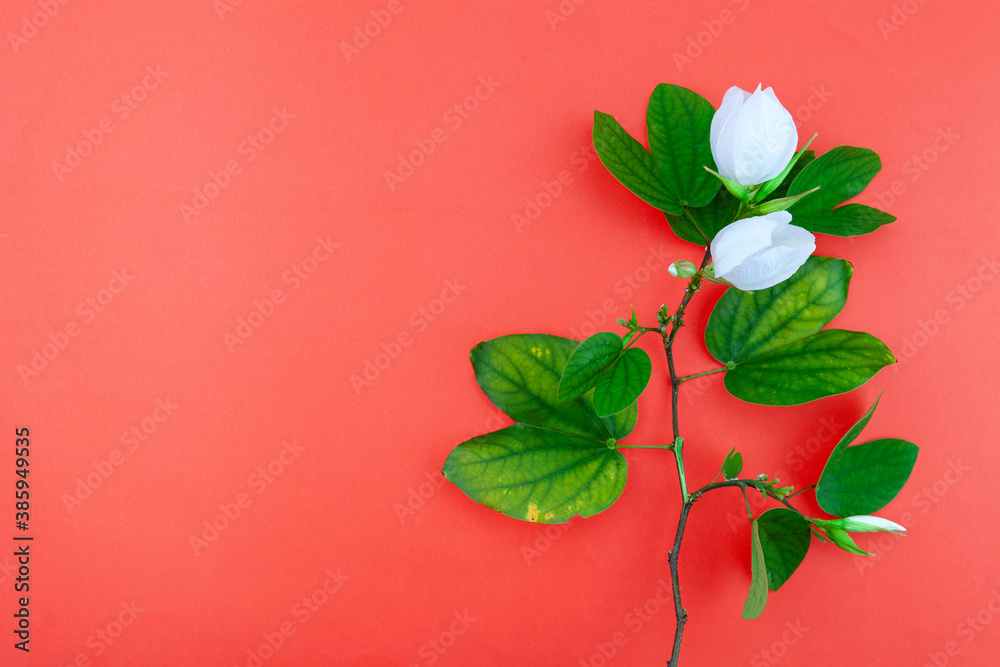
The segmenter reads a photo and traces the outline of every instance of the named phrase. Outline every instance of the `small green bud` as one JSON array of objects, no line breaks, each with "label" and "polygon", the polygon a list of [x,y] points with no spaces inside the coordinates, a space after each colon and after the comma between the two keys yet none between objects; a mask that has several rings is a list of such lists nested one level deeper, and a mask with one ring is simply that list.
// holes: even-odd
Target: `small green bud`
[{"label": "small green bud", "polygon": [[698,268],[693,262],[686,260],[678,260],[669,265],[668,272],[674,277],[687,279],[695,276],[698,272]]}]

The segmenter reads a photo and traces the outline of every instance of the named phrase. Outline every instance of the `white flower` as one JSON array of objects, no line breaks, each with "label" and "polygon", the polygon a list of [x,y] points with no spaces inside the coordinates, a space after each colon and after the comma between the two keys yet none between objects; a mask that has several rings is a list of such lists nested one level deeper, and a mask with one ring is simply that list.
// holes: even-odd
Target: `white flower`
[{"label": "white flower", "polygon": [[840,524],[843,529],[852,532],[900,532],[905,533],[907,529],[900,525],[886,519],[875,516],[850,516],[841,520]]},{"label": "white flower", "polygon": [[714,263],[714,274],[716,278],[727,281],[738,289],[748,291],[771,287],[791,277],[805,262],[815,249],[815,237],[808,231],[790,224],[793,216],[785,210],[766,215],[747,218],[735,221],[718,232],[711,244],[711,252]]},{"label": "white flower", "polygon": [[719,173],[745,186],[750,186],[763,183],[779,175],[789,163],[795,152],[798,140],[797,130],[790,114],[780,103],[770,87],[762,91],[759,84],[753,95],[735,86],[727,91],[719,108],[713,117],[710,133],[710,146]]}]

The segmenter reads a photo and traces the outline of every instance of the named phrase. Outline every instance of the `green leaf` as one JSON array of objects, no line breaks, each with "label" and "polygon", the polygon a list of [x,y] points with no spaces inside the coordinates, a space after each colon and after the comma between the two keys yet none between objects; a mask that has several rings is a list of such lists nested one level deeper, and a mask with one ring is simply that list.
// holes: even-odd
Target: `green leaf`
[{"label": "green leaf", "polygon": [[691,207],[704,206],[711,201],[720,187],[720,182],[704,170],[705,165],[715,169],[710,143],[710,129],[715,110],[711,103],[693,91],[672,84],[659,84],[651,96],[647,110],[647,127],[650,152],[661,168],[667,185],[682,204]]},{"label": "green leaf", "polygon": [[735,446],[726,457],[723,463],[721,471],[724,477],[729,480],[736,479],[739,475],[743,468],[743,463],[742,454],[736,451]]},{"label": "green leaf", "polygon": [[639,348],[632,347],[625,350],[620,358],[607,370],[601,375],[597,383],[594,396],[594,403],[597,414],[603,416],[619,413],[635,403],[648,384],[651,374],[651,361],[647,353]]},{"label": "green leaf", "polygon": [[706,327],[706,344],[710,353],[718,360],[727,365],[745,360],[775,349],[816,332],[830,322],[844,307],[853,270],[848,262],[841,259],[812,256],[791,278],[773,287],[749,293],[733,289],[727,290],[714,307]]},{"label": "green leaf", "polygon": [[817,158],[801,170],[789,188],[788,197],[820,186],[820,191],[797,204],[795,210],[803,212],[829,209],[857,195],[864,190],[881,168],[880,158],[875,152],[868,149],[848,146],[841,146],[832,149]]},{"label": "green leaf", "polygon": [[558,399],[566,400],[574,398],[593,388],[596,384],[602,372],[621,356],[623,349],[623,341],[616,333],[602,332],[589,337],[580,344],[572,353],[563,371],[559,385]]},{"label": "green leaf", "polygon": [[[720,188],[716,195],[708,205],[694,209],[688,211],[697,223],[697,226],[684,215],[677,216],[664,213],[673,231],[683,240],[702,246],[711,241],[719,231],[734,221],[739,208],[740,202],[724,188]],[[706,233],[707,239],[702,236],[699,228]]]},{"label": "green leaf", "polygon": [[563,523],[575,516],[589,517],[610,507],[624,490],[627,474],[626,461],[617,449],[577,437],[531,426],[516,424],[505,429],[474,438],[456,447],[446,461],[442,470],[444,476],[474,500],[513,518],[544,523]]},{"label": "green leaf", "polygon": [[593,391],[568,401],[557,399],[560,375],[579,341],[542,334],[503,336],[477,345],[470,354],[478,383],[491,401],[519,423],[458,445],[448,457],[441,472],[474,500],[514,518],[549,523],[565,522],[577,514],[587,517],[604,510],[617,499],[625,485],[626,463],[613,444],[633,431],[637,417],[636,404],[607,418],[598,416],[593,405]]},{"label": "green leaf", "polygon": [[908,480],[916,461],[919,449],[914,443],[898,439],[879,439],[858,445],[836,450],[827,463],[816,488],[817,502],[823,510],[835,516],[841,517],[872,514],[885,506],[895,498]]},{"label": "green leaf", "polygon": [[895,216],[874,208],[856,203],[852,203],[830,210],[822,211],[804,212],[789,210],[793,215],[793,224],[804,228],[811,232],[843,236],[853,236],[871,233],[883,225],[888,224],[896,220]]},{"label": "green leaf", "polygon": [[768,593],[768,576],[765,565],[765,561],[760,538],[758,521],[754,521],[752,525],[751,572],[751,586],[744,607],[742,615],[742,619],[755,619],[761,615],[766,605]]},{"label": "green leaf", "polygon": [[799,172],[788,189],[787,196],[792,196],[819,186],[820,190],[797,202],[789,210],[793,217],[793,224],[814,232],[845,236],[869,233],[884,224],[894,221],[895,217],[867,206],[855,205],[832,210],[834,206],[854,197],[864,190],[881,168],[880,156],[868,149],[842,146],[833,149],[815,159]]},{"label": "green leaf", "polygon": [[768,586],[770,590],[777,591],[799,566],[805,557],[811,542],[811,533],[808,521],[796,512],[785,508],[777,508],[766,511],[757,518],[759,528],[761,547],[767,573]]},{"label": "green leaf", "polygon": [[495,405],[516,421],[605,443],[609,438],[619,440],[627,436],[635,426],[636,412],[634,408],[609,417],[601,418],[594,411],[591,393],[570,401],[558,400],[559,379],[570,356],[579,345],[579,341],[543,334],[521,334],[502,337],[483,342],[473,348],[470,354],[478,384]]},{"label": "green leaf", "polygon": [[869,380],[882,368],[895,362],[895,357],[881,341],[867,333],[832,329],[822,331],[737,363],[725,374],[724,385],[731,394],[747,402],[768,405],[797,405],[821,398],[851,391]]},{"label": "green leaf", "polygon": [[670,190],[663,172],[657,162],[642,145],[628,134],[614,118],[599,111],[595,111],[593,138],[595,148],[602,163],[621,183],[641,199],[654,207],[676,215],[683,214],[683,208],[679,200]]}]

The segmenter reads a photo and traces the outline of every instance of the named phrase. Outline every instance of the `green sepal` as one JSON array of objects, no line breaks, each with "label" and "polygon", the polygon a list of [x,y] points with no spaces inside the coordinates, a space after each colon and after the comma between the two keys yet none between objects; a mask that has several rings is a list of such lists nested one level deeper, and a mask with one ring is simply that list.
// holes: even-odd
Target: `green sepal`
[{"label": "green sepal", "polygon": [[732,179],[724,176],[712,169],[706,166],[705,169],[719,179],[728,191],[735,197],[746,204],[750,203],[750,196],[745,186]]},{"label": "green sepal", "polygon": [[[818,135],[814,134],[803,147],[793,157],[789,163],[779,175],[763,184],[757,194],[756,200],[764,200],[782,184],[802,157],[806,152],[808,148]],[[775,209],[779,211],[785,209]]]}]

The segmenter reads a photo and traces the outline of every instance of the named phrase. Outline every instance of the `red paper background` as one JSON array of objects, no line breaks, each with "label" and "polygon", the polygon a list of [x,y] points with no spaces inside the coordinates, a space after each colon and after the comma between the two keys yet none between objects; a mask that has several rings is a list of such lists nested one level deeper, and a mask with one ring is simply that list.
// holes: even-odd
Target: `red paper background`
[{"label": "red paper background", "polygon": [[[499,425],[501,416],[476,387],[466,353],[478,341],[520,331],[582,336],[635,308],[647,323],[661,303],[676,304],[684,286],[665,272],[665,262],[701,254],[671,235],[660,215],[627,192],[589,154],[592,112],[602,109],[643,138],[646,100],[660,81],[685,85],[717,104],[728,86],[772,86],[819,152],[844,143],[873,148],[885,168],[859,200],[892,211],[900,220],[868,238],[819,238],[818,253],[846,257],[856,268],[849,301],[836,326],[873,332],[901,359],[857,392],[789,409],[748,406],[724,393],[718,375],[683,387],[681,418],[692,485],[708,482],[731,446],[743,450],[747,473],[768,472],[801,487],[814,482],[834,441],[884,392],[867,437],[902,436],[922,446],[910,485],[881,514],[911,528],[908,538],[859,539],[879,555],[870,561],[815,542],[804,564],[755,622],[739,620],[749,581],[749,531],[740,495],[723,490],[698,502],[680,559],[685,605],[690,613],[682,665],[992,665],[1000,647],[996,527],[997,427],[995,158],[998,138],[996,15],[983,3],[717,0],[708,3],[516,2],[147,2],[8,0],[0,10],[0,235],[3,280],[0,516],[7,532],[0,558],[0,663],[14,665],[338,665],[664,665],[673,636],[673,611],[657,602],[679,505],[672,458],[656,450],[629,450],[629,483],[619,502],[598,517],[548,529],[502,517],[473,503],[436,473],[454,444]],[[14,428],[31,428],[31,653],[13,650]],[[660,444],[668,435],[664,366],[651,339],[656,373],[629,444]],[[700,332],[719,290],[713,286],[694,300],[678,352],[682,374],[712,368]],[[413,174],[392,183],[385,176],[422,145]],[[527,226],[513,221],[537,198],[548,205]],[[213,520],[224,527],[210,543],[191,546]],[[249,339],[227,340],[256,309]],[[23,373],[36,353],[50,356],[37,375]]]}]

